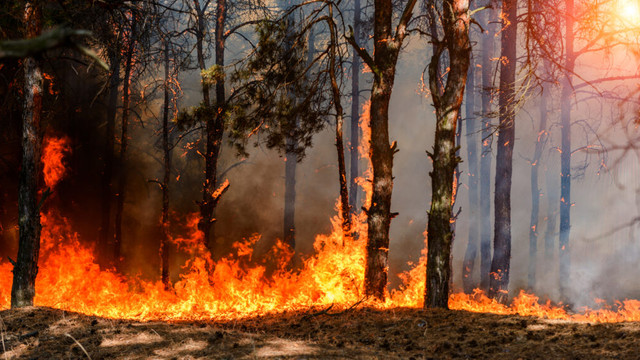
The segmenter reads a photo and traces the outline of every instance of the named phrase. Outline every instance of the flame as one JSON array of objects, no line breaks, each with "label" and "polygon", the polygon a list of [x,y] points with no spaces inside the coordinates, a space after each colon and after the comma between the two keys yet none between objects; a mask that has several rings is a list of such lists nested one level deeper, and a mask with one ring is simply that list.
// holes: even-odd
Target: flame
[{"label": "flame", "polygon": [[70,150],[69,139],[64,137],[59,138],[51,137],[46,137],[44,141],[44,145],[41,158],[43,165],[44,180],[47,187],[54,188],[65,175],[66,169],[63,162],[65,155],[69,153]]},{"label": "flame", "polygon": [[370,145],[371,139],[370,116],[370,99],[362,105],[362,114],[359,120],[359,127],[361,130],[361,138],[360,143],[358,146],[358,152],[361,159],[365,159],[367,163],[366,169],[361,177],[356,178],[356,182],[363,190],[366,195],[364,204],[365,208],[369,208],[371,204],[372,185],[373,175],[372,166],[370,158]]},{"label": "flame", "polygon": [[[93,249],[83,244],[65,219],[50,212],[43,215],[42,251],[35,301],[37,305],[111,318],[123,318],[141,320],[226,320],[277,312],[302,310],[333,305],[335,309],[345,308],[363,300],[362,285],[364,275],[365,243],[362,231],[366,229],[365,216],[360,216],[355,228],[362,236],[343,238],[338,217],[332,219],[334,231],[330,234],[317,236],[314,246],[315,254],[306,259],[300,271],[293,272],[282,266],[277,268],[272,275],[267,275],[266,264],[252,265],[253,246],[259,239],[259,234],[235,246],[235,253],[213,263],[201,242],[202,233],[197,228],[198,216],[190,217],[188,224],[191,229],[187,237],[172,239],[182,248],[197,254],[183,266],[185,272],[168,292],[160,281],[146,281],[134,276],[127,278],[112,271],[101,269],[96,263]],[[586,308],[579,314],[569,314],[561,305],[541,304],[538,297],[523,291],[507,306],[487,297],[483,292],[477,290],[472,294],[453,293],[448,301],[451,309],[509,315],[534,316],[542,318],[589,322],[640,321],[640,300],[626,300],[610,306],[603,303],[600,310]],[[365,305],[381,309],[422,306],[425,284],[426,246],[419,261],[411,270],[401,274],[403,285],[384,302],[364,301]],[[0,309],[7,309],[10,303],[11,264],[0,263]],[[286,264],[294,253],[280,240],[266,257],[279,264]]]},{"label": "flame", "polygon": [[[331,306],[335,309],[343,309],[359,303],[380,309],[403,307],[421,307],[424,299],[427,254],[426,241],[419,262],[408,271],[400,275],[403,285],[391,292],[387,300],[383,302],[365,299],[363,293],[366,235],[366,217],[363,212],[354,217],[354,230],[359,236],[343,236],[340,219],[336,216],[332,218],[333,232],[316,236],[313,254],[305,259],[299,270],[293,271],[287,267],[294,253],[284,242],[278,241],[263,259],[255,259],[253,253],[261,235],[255,235],[235,245],[233,254],[214,262],[202,241],[203,235],[197,226],[199,219],[195,214],[187,218],[185,235],[170,238],[180,250],[188,253],[190,258],[184,265],[180,279],[167,291],[161,281],[147,281],[136,276],[126,277],[108,269],[101,269],[96,261],[94,249],[82,242],[67,220],[50,210],[42,215],[42,243],[34,304],[103,317],[143,320],[227,320],[278,312],[305,310],[315,307]],[[589,322],[640,321],[640,300],[617,301],[611,307],[601,300],[599,309],[584,308],[580,314],[569,314],[561,304],[541,303],[538,297],[523,291],[507,306],[487,297],[482,291],[477,290],[472,294],[451,294],[448,304],[452,309],[510,315],[534,316],[542,318]],[[10,307],[11,264],[0,261],[0,310]],[[48,141],[49,154],[64,154],[67,142],[58,140]],[[64,172],[62,157],[50,155],[45,163],[54,164],[58,181]],[[368,110],[363,117],[363,150],[369,141],[366,123]],[[267,271],[269,263],[279,265],[272,271]]]}]

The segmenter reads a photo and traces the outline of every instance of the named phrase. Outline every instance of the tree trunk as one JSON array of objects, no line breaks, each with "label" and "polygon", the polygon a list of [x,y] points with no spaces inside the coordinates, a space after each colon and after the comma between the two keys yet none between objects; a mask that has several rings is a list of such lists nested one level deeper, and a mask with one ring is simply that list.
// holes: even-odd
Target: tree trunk
[{"label": "tree trunk", "polygon": [[122,261],[122,225],[126,184],[127,180],[126,161],[128,142],[128,132],[130,105],[130,90],[131,74],[133,63],[133,54],[135,46],[135,39],[137,35],[137,22],[136,15],[133,11],[131,14],[131,26],[125,64],[125,72],[123,82],[123,104],[120,151],[119,160],[120,174],[116,196],[117,200],[115,218],[114,257],[116,268],[119,269]]},{"label": "tree trunk", "polygon": [[164,173],[162,185],[162,237],[160,247],[161,269],[161,279],[165,289],[169,289],[171,285],[170,281],[169,264],[169,245],[170,241],[169,216],[169,190],[171,175],[171,148],[169,142],[169,103],[170,99],[169,90],[169,41],[165,43],[164,75],[165,79],[164,86],[164,99],[163,108],[162,131],[162,143],[164,158]]},{"label": "tree trunk", "polygon": [[[357,214],[360,210],[358,205],[359,187],[356,180],[360,175],[359,168],[359,155],[358,148],[360,141],[360,130],[359,126],[360,112],[359,77],[361,69],[360,58],[355,50],[352,59],[351,108],[351,121],[350,128],[351,132],[350,141],[350,187],[349,191],[350,197],[350,208],[352,214]],[[361,16],[360,0],[354,0],[354,18],[353,22],[354,36],[355,41],[360,44],[360,14]]]},{"label": "tree trunk", "polygon": [[480,228],[479,223],[479,196],[478,189],[479,185],[478,162],[478,155],[477,151],[479,138],[477,122],[475,115],[475,65],[472,58],[467,79],[466,92],[466,127],[467,153],[469,188],[468,192],[469,200],[469,229],[468,242],[463,264],[462,275],[464,291],[469,294],[478,286],[473,277],[473,272],[478,250],[479,232]]},{"label": "tree trunk", "polygon": [[493,78],[494,41],[496,32],[494,23],[498,18],[497,0],[488,0],[487,4],[493,7],[489,10],[484,10],[484,25],[487,30],[483,35],[481,40],[482,48],[481,56],[482,72],[482,87],[481,96],[483,116],[481,138],[482,142],[480,158],[480,252],[480,288],[488,293],[492,253],[491,252],[491,192],[492,142],[493,130],[491,117],[493,93],[494,93]]},{"label": "tree trunk", "polygon": [[511,192],[513,153],[515,141],[515,87],[517,24],[517,0],[502,0],[502,17],[503,21],[501,58],[499,103],[500,123],[498,138],[498,149],[496,159],[495,201],[495,224],[494,249],[491,270],[489,296],[504,304],[507,300],[510,270],[511,246]]},{"label": "tree trunk", "polygon": [[[433,153],[429,154],[433,163],[433,169],[430,175],[432,180],[432,199],[428,219],[428,251],[425,298],[424,303],[425,308],[448,308],[448,302],[451,273],[450,261],[453,238],[453,202],[454,172],[460,160],[456,155],[456,141],[457,125],[469,68],[471,47],[469,39],[469,26],[468,1],[460,0],[444,0],[443,5],[442,25],[445,36],[444,41],[437,45],[429,66],[429,83],[436,114],[436,129]],[[449,72],[442,92],[439,88],[439,70],[445,49],[449,56]]]},{"label": "tree trunk", "polygon": [[[336,146],[338,158],[338,170],[340,189],[341,212],[343,237],[343,246],[344,244],[344,238],[351,235],[351,216],[349,201],[348,185],[346,175],[346,171],[343,136],[343,108],[341,102],[341,96],[339,87],[337,82],[336,71],[337,62],[336,64],[338,36],[335,28],[331,22],[329,26],[331,37],[331,42],[329,52],[330,66],[329,71],[331,82],[333,101],[336,112]],[[329,4],[329,16],[333,19],[333,6]]]},{"label": "tree trunk", "polygon": [[[283,221],[284,229],[284,241],[289,245],[292,250],[295,250],[295,206],[296,192],[295,188],[296,184],[296,171],[298,159],[296,152],[287,152],[285,156],[285,177],[284,222]],[[294,141],[289,138],[287,140],[288,143],[287,148],[291,146],[295,147]]]},{"label": "tree trunk", "polygon": [[[203,240],[205,247],[209,249],[209,235],[213,214],[210,204],[207,200],[211,197],[207,192],[207,187],[215,187],[215,182],[210,184],[211,180],[209,178],[211,174],[207,173],[207,168],[210,164],[209,149],[209,130],[213,128],[213,118],[208,118],[205,133],[205,142],[207,147],[205,151],[205,179],[203,182],[203,199],[200,205],[201,218],[198,226],[199,230],[203,232]],[[194,7],[196,15],[196,50],[198,65],[201,72],[207,69],[205,62],[204,47],[204,40],[207,30],[205,18],[205,9],[201,9],[199,0],[193,0]],[[201,78],[201,88],[203,98],[202,105],[206,110],[210,109],[211,105],[209,82]],[[209,116],[213,117],[214,115],[207,112]]]},{"label": "tree trunk", "polygon": [[[101,226],[99,232],[99,248],[103,250],[103,253],[110,253],[106,250],[113,248],[113,234],[111,231],[111,211],[113,196],[112,182],[114,161],[115,123],[118,100],[118,90],[120,78],[120,59],[121,55],[118,47],[110,54],[110,62],[111,74],[109,86],[109,95],[106,114],[106,138],[104,154],[104,168],[101,183]],[[115,261],[115,259],[110,259],[110,261]]]},{"label": "tree trunk", "polygon": [[[206,140],[207,148],[205,156],[205,179],[203,193],[203,201],[201,205],[201,211],[202,217],[201,224],[201,228],[204,234],[205,244],[212,254],[216,246],[214,225],[216,208],[222,193],[216,191],[218,186],[218,179],[217,168],[224,132],[226,104],[225,83],[224,77],[220,77],[217,81],[215,86],[216,96],[216,111],[213,117],[208,120],[206,126]],[[219,71],[223,70],[225,61],[224,56],[225,39],[224,30],[226,19],[226,0],[219,0],[217,3],[215,29],[215,62]]]},{"label": "tree trunk", "polygon": [[[544,238],[545,236],[545,262],[547,271],[555,266],[554,258],[554,253],[555,241],[557,234],[557,218],[560,199],[557,172],[550,169],[551,155],[547,160],[546,174],[547,212],[547,223]],[[546,275],[551,275],[548,271]]]},{"label": "tree trunk", "polygon": [[[38,267],[41,228],[38,199],[38,181],[41,170],[41,165],[40,161],[42,141],[40,127],[42,108],[42,74],[39,62],[36,58],[29,57],[24,60],[25,79],[22,140],[22,165],[20,173],[18,201],[19,209],[19,246],[17,259],[13,271],[14,275],[11,293],[11,308],[32,306],[35,293],[35,284]],[[40,35],[42,30],[42,11],[40,6],[31,1],[27,1],[25,7],[24,21],[26,26],[27,38],[34,38]]]},{"label": "tree trunk", "polygon": [[392,92],[398,55],[406,34],[406,24],[411,19],[416,0],[409,0],[399,21],[395,34],[392,33],[393,6],[391,0],[376,0],[374,6],[374,58],[372,58],[356,45],[356,51],[367,54],[367,62],[374,75],[370,105],[370,124],[371,138],[370,155],[373,172],[372,193],[371,204],[367,211],[368,238],[367,240],[364,290],[366,295],[382,301],[385,297],[387,281],[389,238],[389,229],[392,216],[391,209],[391,198],[393,186],[392,168],[393,164],[393,156],[396,150],[396,143],[390,146],[388,126],[389,104]]},{"label": "tree trunk", "polygon": [[571,187],[571,99],[573,94],[572,79],[572,75],[575,63],[574,46],[574,0],[566,0],[566,27],[565,31],[566,41],[565,48],[566,56],[565,63],[566,73],[565,77],[562,81],[561,100],[561,182],[560,215],[559,244],[559,288],[561,297],[566,299],[567,295],[570,273],[570,246],[569,242],[570,234]]},{"label": "tree trunk", "polygon": [[539,211],[540,199],[542,195],[538,184],[539,176],[538,174],[543,151],[547,140],[547,100],[548,96],[544,88],[541,98],[541,109],[539,129],[536,140],[536,144],[533,157],[531,161],[531,187],[532,207],[530,219],[529,240],[529,257],[528,280],[528,289],[533,290],[536,283],[537,252],[539,224]]}]

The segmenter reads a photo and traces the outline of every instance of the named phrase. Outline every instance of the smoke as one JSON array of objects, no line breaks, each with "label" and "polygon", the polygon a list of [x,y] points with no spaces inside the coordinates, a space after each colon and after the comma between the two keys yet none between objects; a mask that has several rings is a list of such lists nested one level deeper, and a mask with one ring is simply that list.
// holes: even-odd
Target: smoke
[{"label": "smoke", "polygon": [[[640,255],[637,227],[631,226],[612,232],[640,214],[636,194],[639,168],[637,158],[628,155],[608,172],[602,166],[602,151],[584,149],[573,156],[571,248],[571,272],[569,300],[576,306],[593,305],[594,298],[617,299],[640,297],[640,282],[635,275],[636,262]],[[432,149],[435,120],[430,95],[419,92],[421,72],[429,57],[425,40],[412,39],[400,56],[390,111],[391,140],[397,140],[399,151],[394,160],[394,188],[391,211],[400,213],[392,222],[389,261],[391,287],[399,283],[396,274],[409,269],[408,262],[417,262],[423,247],[431,190],[430,178],[431,162],[424,151]],[[104,93],[93,100],[104,80],[94,73],[77,75],[67,63],[58,64],[56,77],[62,101],[51,103],[47,125],[69,137],[72,148],[68,158],[69,175],[61,181],[46,207],[59,209],[86,243],[95,244],[100,223],[100,183],[104,158],[106,97]],[[230,187],[217,206],[215,228],[217,241],[214,257],[219,258],[229,253],[236,242],[260,233],[254,256],[263,257],[283,234],[284,192],[284,161],[276,152],[259,146],[251,150],[248,159],[237,158],[234,148],[225,143],[219,163],[220,181],[229,180]],[[161,191],[151,180],[163,178],[157,117],[160,103],[156,98],[147,109],[135,108],[140,117],[132,121],[131,146],[124,169],[127,173],[123,250],[127,272],[140,274],[145,278],[159,278],[159,258]],[[297,169],[296,229],[297,253],[310,254],[316,235],[329,232],[339,190],[332,120],[330,125],[314,138],[314,145]],[[529,256],[530,178],[530,159],[537,134],[538,102],[534,96],[518,114],[512,188],[512,252],[510,294],[526,288]],[[197,151],[202,149],[197,132],[181,142],[174,150],[170,198],[172,232],[179,236],[190,213],[198,212],[203,176],[203,162]],[[558,151],[553,148],[559,146],[558,101],[556,96],[551,112],[551,139],[543,157],[539,182],[542,192],[538,230],[537,281],[534,291],[542,297],[559,300],[557,265],[557,229],[554,233],[554,246],[550,257],[545,256],[544,235],[548,223],[546,171],[552,172],[559,187]],[[624,131],[612,123],[617,114],[617,103],[596,98],[585,102],[576,100],[572,118],[583,123],[572,128],[575,149],[602,141],[605,146],[614,147],[624,135]],[[17,252],[17,212],[15,192],[17,180],[14,167],[5,169],[0,197],[2,224],[2,257]],[[454,290],[461,289],[461,269],[469,231],[467,162],[460,164],[463,173],[456,206],[461,212],[457,222],[453,253]],[[180,109],[200,102],[198,72],[190,72],[181,76],[185,94]],[[187,255],[171,247],[171,261],[174,280]],[[586,76],[601,76],[599,70],[580,64]],[[461,154],[465,162],[466,140],[463,135]],[[612,154],[606,163],[614,163],[619,154]],[[478,279],[479,258],[473,275]],[[361,90],[371,87],[362,81]],[[195,143],[194,147],[186,148],[187,143]]]}]

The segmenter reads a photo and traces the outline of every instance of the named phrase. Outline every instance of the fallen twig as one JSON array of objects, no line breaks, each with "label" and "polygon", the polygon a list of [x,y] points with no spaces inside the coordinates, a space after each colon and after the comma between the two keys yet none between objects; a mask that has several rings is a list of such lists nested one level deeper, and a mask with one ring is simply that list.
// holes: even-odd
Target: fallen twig
[{"label": "fallen twig", "polygon": [[355,303],[353,304],[348,308],[338,312],[330,313],[328,312],[333,308],[334,304],[332,304],[325,309],[317,312],[305,315],[302,319],[302,320],[306,320],[310,318],[322,315],[335,316],[343,314],[348,312],[352,310],[365,301],[368,297],[363,297]]},{"label": "fallen twig", "polygon": [[332,316],[336,316],[342,314],[343,314],[352,310],[355,308],[367,299],[368,299],[368,297],[364,297],[362,298],[348,308],[342,311],[334,313],[328,314],[326,315]]},{"label": "fallen twig", "polygon": [[81,349],[85,354],[89,360],[91,360],[91,358],[87,351],[86,350],[81,343],[80,343],[71,335],[67,333],[64,335],[72,339]]},{"label": "fallen twig", "polygon": [[302,320],[306,320],[319,315],[328,314],[328,312],[332,307],[333,309],[334,304],[332,304],[325,309],[320,311],[305,315],[302,319]]}]

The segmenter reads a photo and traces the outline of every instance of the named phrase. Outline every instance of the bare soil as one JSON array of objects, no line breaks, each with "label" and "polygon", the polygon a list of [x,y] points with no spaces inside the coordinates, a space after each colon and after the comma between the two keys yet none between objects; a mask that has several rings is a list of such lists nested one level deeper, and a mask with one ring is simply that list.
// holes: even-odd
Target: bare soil
[{"label": "bare soil", "polygon": [[592,324],[522,317],[472,313],[463,311],[425,311],[414,309],[375,310],[366,308],[343,312],[319,309],[305,313],[286,313],[225,322],[143,322],[100,318],[48,308],[28,308],[0,312],[0,332],[2,343],[0,359],[237,359],[269,358],[282,359],[449,359],[457,358],[484,359],[585,359],[594,358],[640,359],[640,323]]}]

